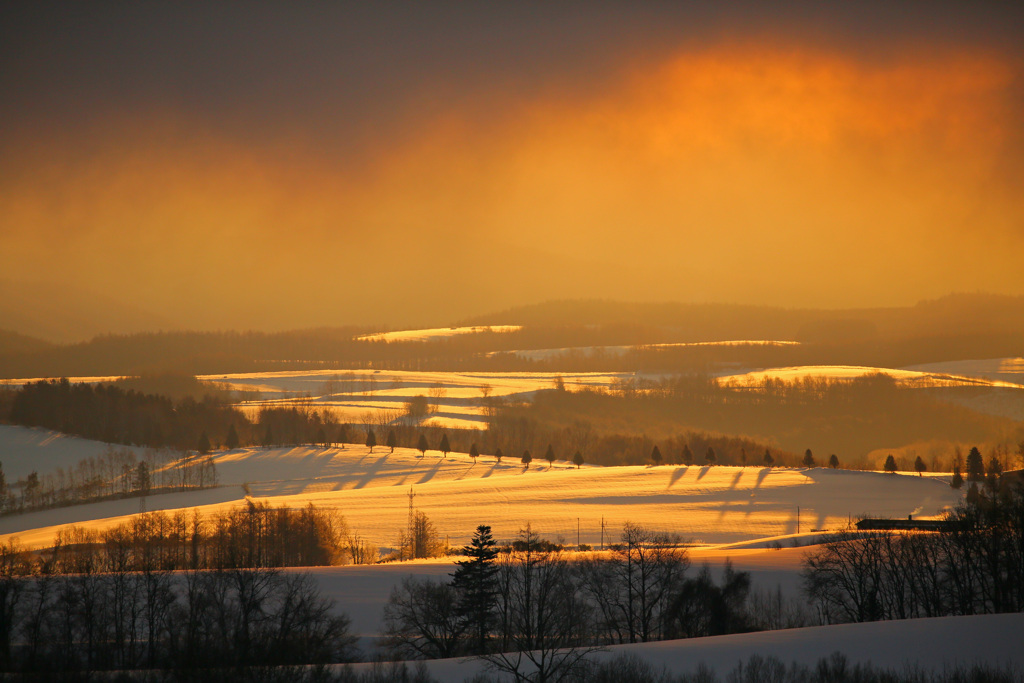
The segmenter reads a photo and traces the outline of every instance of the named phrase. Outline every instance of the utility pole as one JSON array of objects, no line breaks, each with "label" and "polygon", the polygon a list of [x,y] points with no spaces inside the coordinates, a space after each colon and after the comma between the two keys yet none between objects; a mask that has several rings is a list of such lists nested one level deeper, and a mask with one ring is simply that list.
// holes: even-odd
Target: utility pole
[{"label": "utility pole", "polygon": [[415,494],[412,486],[411,485],[408,495],[409,501],[407,529],[407,540],[409,547],[409,560],[414,559],[414,500]]}]

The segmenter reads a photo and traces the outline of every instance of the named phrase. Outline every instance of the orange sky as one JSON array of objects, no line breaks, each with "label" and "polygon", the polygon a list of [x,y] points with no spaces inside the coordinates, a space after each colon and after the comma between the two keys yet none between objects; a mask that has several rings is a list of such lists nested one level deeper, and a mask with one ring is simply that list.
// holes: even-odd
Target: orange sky
[{"label": "orange sky", "polygon": [[902,304],[959,290],[1024,294],[1024,210],[1020,55],[995,45],[918,43],[890,45],[882,56],[806,41],[747,34],[628,54],[575,82],[564,76],[525,89],[497,82],[468,89],[432,80],[384,112],[380,126],[298,112],[256,135],[232,133],[230,115],[203,115],[164,101],[142,101],[128,108],[102,107],[74,122],[24,121],[0,148],[0,236],[5,279],[54,281],[93,290],[190,327],[274,328],[368,322],[445,324],[463,316],[554,298],[709,301],[827,307]]}]

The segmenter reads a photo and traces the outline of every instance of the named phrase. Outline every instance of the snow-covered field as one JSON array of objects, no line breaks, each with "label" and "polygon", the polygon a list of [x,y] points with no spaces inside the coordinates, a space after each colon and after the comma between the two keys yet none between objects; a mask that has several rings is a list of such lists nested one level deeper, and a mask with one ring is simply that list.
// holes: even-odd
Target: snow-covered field
[{"label": "snow-covered field", "polygon": [[396,342],[420,342],[435,341],[468,334],[477,334],[486,332],[499,333],[515,332],[523,328],[517,325],[503,325],[501,326],[484,326],[462,327],[436,328],[394,331],[364,335],[357,338],[362,340]]},{"label": "snow-covered field", "polygon": [[[740,663],[754,655],[776,658],[786,665],[794,663],[812,667],[821,659],[840,652],[850,665],[864,664],[901,671],[907,668],[939,673],[960,665],[980,664],[1015,667],[1018,672],[1024,667],[1024,651],[1019,644],[1019,635],[1024,627],[1024,614],[998,614],[837,625],[615,646],[594,654],[593,659],[609,659],[627,652],[652,665],[656,671],[663,669],[675,674],[694,673],[702,663],[722,679]],[[471,660],[434,660],[426,663],[426,670],[439,681],[454,682],[465,681],[484,669],[482,662]],[[757,676],[740,680],[777,680]]]},{"label": "snow-covered field", "polygon": [[[820,540],[822,529],[838,529],[862,514],[881,516],[934,516],[960,499],[941,474],[927,477],[823,469],[707,467],[575,467],[561,461],[524,468],[516,461],[498,463],[485,454],[475,464],[468,456],[398,449],[393,453],[349,444],[345,449],[312,447],[224,451],[215,455],[221,488],[148,497],[147,510],[197,506],[207,513],[244,503],[243,483],[256,498],[291,506],[315,505],[338,509],[357,533],[380,546],[391,546],[407,519],[410,488],[414,503],[456,547],[467,542],[476,524],[491,524],[498,539],[512,539],[527,522],[544,536],[575,543],[578,523],[580,541],[598,547],[603,542],[614,542],[626,520],[693,539],[689,551],[694,567],[707,561],[714,569],[730,558],[737,569],[751,573],[753,587],[798,597],[803,546]],[[656,666],[676,672],[693,671],[701,662],[723,674],[754,653],[809,664],[837,650],[851,661],[900,667],[908,663],[938,668],[958,663],[1024,663],[1016,638],[1024,626],[1024,615],[999,615],[825,627],[613,647],[598,658],[630,651]],[[381,632],[381,612],[393,587],[408,575],[444,580],[454,569],[450,558],[401,563],[310,569],[324,593],[352,618],[352,630],[367,648]],[[60,526],[75,523],[98,530],[124,521],[140,509],[136,498],[0,518],[0,543],[14,537],[29,547],[46,547]],[[35,429],[0,426],[0,451],[9,474],[75,464],[79,459],[104,452],[106,445]],[[481,669],[480,662],[447,660],[428,663],[428,670],[441,681],[462,681]]]},{"label": "snow-covered field", "polygon": [[489,399],[528,401],[538,390],[554,388],[559,380],[569,391],[585,388],[607,388],[619,381],[633,377],[633,373],[565,373],[437,372],[355,370],[351,371],[313,371],[228,374],[200,376],[201,380],[215,382],[237,391],[258,391],[266,396],[239,404],[242,409],[254,415],[263,406],[286,406],[301,403],[317,409],[330,409],[341,421],[366,422],[382,410],[395,420],[405,412],[405,404],[418,396],[426,397],[435,410],[423,424],[455,428],[482,428]]},{"label": "snow-covered field", "polygon": [[[365,423],[380,412],[395,420],[404,413],[406,403],[419,395],[427,398],[435,410],[424,423],[443,427],[483,428],[488,398],[523,401],[530,400],[536,391],[553,388],[559,381],[569,390],[588,388],[609,389],[619,383],[640,377],[658,380],[662,375],[643,376],[632,373],[578,373],[426,372],[355,370],[346,372],[314,371],[205,375],[199,379],[219,383],[235,390],[261,392],[260,399],[243,402],[240,407],[253,415],[263,406],[286,406],[301,402],[317,409],[330,409],[340,420]],[[735,370],[718,376],[719,383],[741,386],[759,385],[768,379],[793,381],[805,378],[850,379],[880,373],[888,375],[904,385],[925,388],[970,386],[1001,390],[999,395],[974,407],[987,412],[1016,416],[1017,401],[1009,401],[1002,390],[1023,390],[1024,386],[1005,379],[953,374],[946,372],[852,366],[799,366],[754,370]],[[611,354],[622,353],[628,347],[601,347]],[[522,353],[539,354],[570,351],[558,349]],[[1003,359],[1004,365],[1015,359]]]},{"label": "snow-covered field", "polygon": [[759,370],[734,374],[723,374],[719,376],[719,381],[742,386],[755,386],[770,378],[790,382],[807,378],[822,379],[852,379],[877,374],[884,374],[907,386],[937,387],[958,386],[974,386],[1024,389],[1024,384],[999,379],[934,370],[895,369],[859,366],[794,366]]},{"label": "snow-covered field", "polygon": [[[859,516],[936,516],[960,499],[941,476],[926,477],[825,469],[711,467],[685,466],[576,467],[564,461],[535,461],[529,470],[510,457],[499,464],[487,454],[475,462],[466,455],[429,451],[423,458],[417,450],[376,448],[372,454],[362,445],[348,445],[345,449],[306,447],[270,449],[247,448],[215,454],[220,488],[148,497],[147,510],[198,506],[207,513],[244,502],[243,483],[253,495],[275,505],[302,506],[311,503],[342,512],[353,530],[382,547],[391,546],[407,520],[410,489],[416,509],[423,510],[452,545],[463,545],[478,524],[490,524],[498,538],[511,539],[528,522],[545,537],[577,542],[600,545],[612,541],[626,521],[643,523],[704,545],[734,544],[779,537],[779,544],[790,545],[794,534],[841,527]],[[49,544],[58,526],[77,522],[95,528],[109,527],[140,511],[137,498],[0,517],[0,533],[18,535],[23,543],[37,548]],[[0,426],[0,452],[12,452],[4,444],[19,444],[16,458],[5,463],[12,473],[42,464],[67,467],[105,447],[86,440],[56,437],[45,431]]]}]

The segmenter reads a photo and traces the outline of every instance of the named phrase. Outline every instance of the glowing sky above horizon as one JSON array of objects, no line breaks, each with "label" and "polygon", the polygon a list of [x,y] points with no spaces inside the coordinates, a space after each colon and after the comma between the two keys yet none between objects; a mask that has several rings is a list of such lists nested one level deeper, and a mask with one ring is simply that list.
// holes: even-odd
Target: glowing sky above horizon
[{"label": "glowing sky above horizon", "polygon": [[1022,11],[997,4],[791,4],[772,12],[752,3],[701,9],[643,5],[352,5],[30,5],[0,9],[0,278],[18,281],[42,280],[95,292],[187,327],[277,328],[354,323],[438,324],[515,305],[559,298],[598,298],[833,307],[906,304],[958,290],[1024,294],[1024,60]]}]

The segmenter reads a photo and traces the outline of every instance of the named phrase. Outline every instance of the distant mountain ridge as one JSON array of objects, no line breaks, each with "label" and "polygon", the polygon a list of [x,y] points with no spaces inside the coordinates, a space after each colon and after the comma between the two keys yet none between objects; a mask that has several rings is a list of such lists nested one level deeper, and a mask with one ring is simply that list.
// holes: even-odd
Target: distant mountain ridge
[{"label": "distant mountain ridge", "polygon": [[969,334],[1024,334],[1024,296],[956,293],[938,299],[922,301],[912,306],[844,309],[790,308],[735,304],[638,303],[604,300],[556,300],[508,309],[459,321],[458,325],[487,325],[502,324],[555,326],[570,325],[637,325],[670,329],[679,336],[679,341],[712,341],[732,339],[778,339],[811,342],[840,338],[847,340],[898,339]]}]

